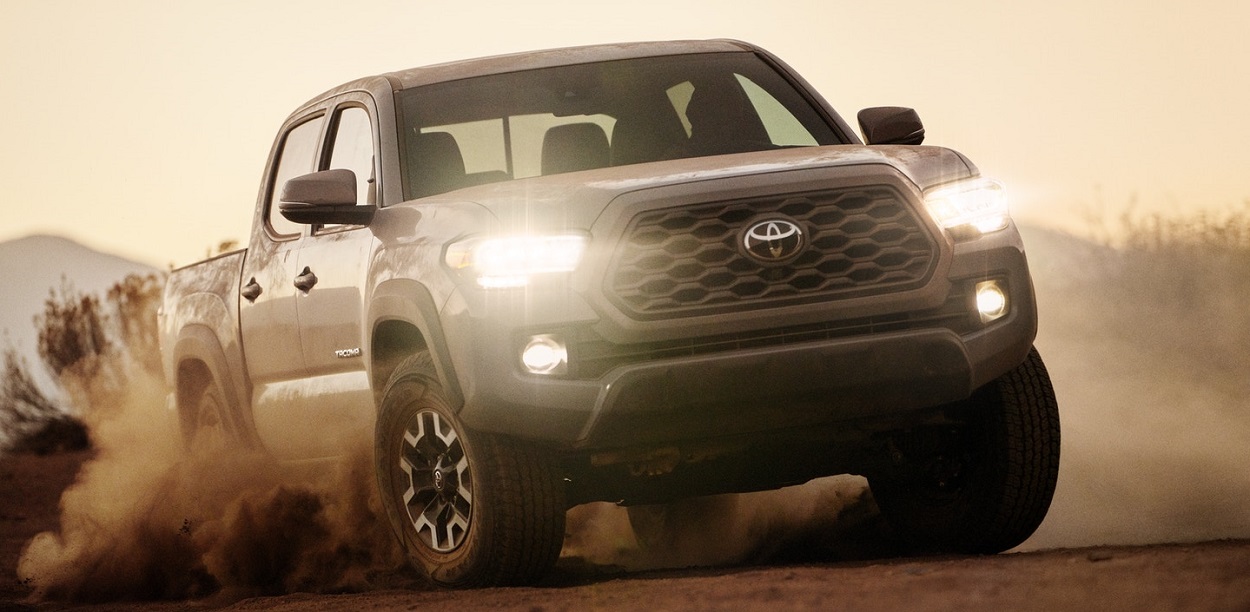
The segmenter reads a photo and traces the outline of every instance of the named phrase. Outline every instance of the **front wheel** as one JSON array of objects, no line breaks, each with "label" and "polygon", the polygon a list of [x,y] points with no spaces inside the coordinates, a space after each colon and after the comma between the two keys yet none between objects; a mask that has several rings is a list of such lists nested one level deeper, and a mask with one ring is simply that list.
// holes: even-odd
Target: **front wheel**
[{"label": "front wheel", "polygon": [[375,439],[375,468],[382,501],[393,529],[412,563],[437,584],[450,587],[474,587],[516,585],[535,582],[554,564],[562,544],[564,525],[564,495],[550,457],[539,449],[501,436],[470,431],[461,423],[448,404],[428,354],[422,353],[406,360],[395,372],[384,391]]},{"label": "front wheel", "polygon": [[1047,513],[1057,481],[1060,450],[1060,425],[1056,398],[1045,367],[1036,349],[1032,349],[1023,363],[976,392],[963,406],[957,421],[949,427],[912,431],[895,435],[890,448],[898,465],[894,470],[869,478],[872,492],[890,525],[920,550],[987,554],[1000,552],[1019,545],[1033,533]]}]

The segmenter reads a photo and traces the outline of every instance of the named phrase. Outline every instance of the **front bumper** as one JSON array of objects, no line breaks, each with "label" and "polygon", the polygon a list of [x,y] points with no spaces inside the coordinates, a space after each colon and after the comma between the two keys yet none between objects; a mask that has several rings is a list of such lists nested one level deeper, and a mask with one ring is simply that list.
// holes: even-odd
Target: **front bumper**
[{"label": "front bumper", "polygon": [[[986,326],[952,325],[947,319],[915,317],[912,325],[864,325],[850,331],[785,337],[770,344],[747,342],[706,351],[662,352],[638,360],[621,362],[588,379],[563,379],[522,373],[517,349],[527,335],[597,325],[596,311],[571,293],[517,297],[517,303],[471,303],[458,295],[443,312],[448,337],[459,340],[451,351],[465,400],[461,415],[468,427],[549,443],[558,447],[590,451],[641,448],[890,417],[965,399],[976,389],[1018,365],[1026,357],[1036,333],[1035,303],[1024,254],[1015,230],[971,245],[958,245],[944,278],[931,284],[930,311],[967,302],[958,294],[983,279],[1003,279],[1009,289],[1010,313]],[[806,306],[801,313],[750,312],[750,319],[758,328],[783,328],[798,318],[808,322],[821,313],[837,322],[837,304]]]}]

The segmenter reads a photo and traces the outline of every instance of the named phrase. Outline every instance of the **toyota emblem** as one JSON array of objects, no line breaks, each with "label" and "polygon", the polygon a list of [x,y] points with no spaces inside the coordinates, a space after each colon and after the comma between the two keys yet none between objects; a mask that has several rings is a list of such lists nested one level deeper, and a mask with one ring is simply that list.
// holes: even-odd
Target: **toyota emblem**
[{"label": "toyota emblem", "polygon": [[806,245],[806,237],[802,228],[794,222],[784,219],[772,218],[759,221],[749,226],[743,234],[742,245],[746,254],[762,263],[773,264],[786,262],[801,253]]}]

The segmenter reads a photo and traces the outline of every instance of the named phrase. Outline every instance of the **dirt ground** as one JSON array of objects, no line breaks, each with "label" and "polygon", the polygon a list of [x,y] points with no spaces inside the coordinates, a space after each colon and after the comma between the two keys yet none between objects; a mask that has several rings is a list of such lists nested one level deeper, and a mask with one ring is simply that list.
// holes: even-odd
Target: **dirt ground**
[{"label": "dirt ground", "polygon": [[42,456],[24,455],[0,457],[0,612],[20,610],[355,610],[430,609],[547,611],[601,609],[693,610],[836,609],[857,610],[1055,610],[1059,609],[1136,610],[1250,610],[1250,541],[1222,541],[1193,544],[1053,550],[982,557],[950,557],[848,560],[773,558],[761,564],[743,566],[632,571],[616,566],[587,563],[576,558],[563,558],[551,577],[538,587],[455,592],[432,590],[390,590],[343,594],[294,594],[227,601],[122,602],[90,605],[30,599],[30,587],[18,581],[16,567],[23,545],[38,532],[56,529],[58,498],[90,453]]}]

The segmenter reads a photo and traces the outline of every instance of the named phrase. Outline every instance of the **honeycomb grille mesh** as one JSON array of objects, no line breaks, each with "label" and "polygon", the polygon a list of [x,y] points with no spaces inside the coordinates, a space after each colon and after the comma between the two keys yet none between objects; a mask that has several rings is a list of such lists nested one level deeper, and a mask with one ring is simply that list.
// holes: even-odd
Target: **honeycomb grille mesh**
[{"label": "honeycomb grille mesh", "polygon": [[[712,314],[718,311],[871,295],[922,286],[937,260],[936,244],[904,199],[891,187],[873,186],[695,205],[644,212],[632,220],[607,275],[608,293],[620,308],[638,318]],[[737,246],[745,229],[759,220],[778,216],[792,220],[807,234],[807,248],[785,265],[767,265],[745,256]]]}]

